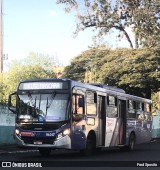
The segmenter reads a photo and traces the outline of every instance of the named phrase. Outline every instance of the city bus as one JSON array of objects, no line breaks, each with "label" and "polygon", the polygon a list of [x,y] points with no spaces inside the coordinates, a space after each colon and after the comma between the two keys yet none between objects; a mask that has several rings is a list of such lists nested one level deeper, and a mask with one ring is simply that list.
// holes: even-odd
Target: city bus
[{"label": "city bus", "polygon": [[36,147],[41,155],[49,155],[53,149],[63,149],[76,150],[85,155],[92,154],[94,151],[114,147],[130,151],[134,149],[135,144],[150,142],[151,138],[152,124],[151,107],[152,101],[148,99],[126,94],[124,90],[106,85],[96,84],[87,84],[67,79],[54,79],[36,79],[23,81],[19,83],[17,91],[9,95],[8,104],[9,110],[16,114],[15,135],[17,144],[21,146],[32,147]]}]

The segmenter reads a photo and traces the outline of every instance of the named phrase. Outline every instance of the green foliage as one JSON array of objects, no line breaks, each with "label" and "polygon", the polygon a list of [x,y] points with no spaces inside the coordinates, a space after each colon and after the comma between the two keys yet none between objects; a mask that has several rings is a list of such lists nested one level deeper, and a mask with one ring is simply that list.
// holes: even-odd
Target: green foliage
[{"label": "green foliage", "polygon": [[137,46],[149,47],[153,47],[158,46],[160,41],[160,37],[158,36],[160,32],[160,23],[159,21],[160,17],[159,0],[137,0],[139,1],[131,0],[123,0],[123,5],[125,5],[126,9],[126,11],[130,12],[131,18],[129,21],[130,26],[132,23],[133,25],[133,29],[135,34]]},{"label": "green foliage", "polygon": [[40,58],[35,55],[37,54],[31,53],[27,58],[20,61],[13,61],[10,66],[10,69],[6,72],[0,75],[0,96],[0,100],[6,101],[8,99],[8,95],[16,90],[19,82],[28,79],[47,78],[53,78],[55,77],[55,73],[52,71],[53,63],[48,59],[50,58],[44,57]]},{"label": "green foliage", "polygon": [[158,76],[160,73],[160,71],[157,71],[160,61],[160,53],[157,54],[157,50],[153,49],[140,49],[138,50],[118,50],[114,52],[116,53],[112,53],[104,58],[104,62],[108,60],[109,59],[110,61],[103,65],[100,70],[104,74],[101,74],[100,78],[102,82],[107,83],[111,85],[115,85],[120,87],[124,89],[129,93],[139,95],[150,98],[151,96],[151,90],[153,91],[157,91],[159,87],[159,83]]},{"label": "green foliage", "polygon": [[85,74],[88,70],[92,72],[92,83],[101,83],[119,87],[124,89],[128,93],[149,98],[151,97],[151,92],[157,92],[160,86],[159,82],[160,80],[160,72],[159,68],[160,58],[160,51],[158,48],[152,49],[146,49],[148,48],[134,50],[136,49],[121,49],[113,50],[102,48],[104,49],[92,49],[82,53],[81,55],[72,60],[72,64],[65,69],[65,77],[67,77],[76,80],[84,81]]},{"label": "green foliage", "polygon": [[160,104],[157,102],[160,102],[160,100],[159,96],[158,96],[160,92],[156,92],[158,93],[154,93],[152,94],[153,108],[155,109],[160,109],[160,108],[158,108],[158,104]]},{"label": "green foliage", "polygon": [[88,71],[96,72],[98,68],[102,64],[99,62],[99,58],[100,59],[106,54],[109,49],[108,50],[104,49],[93,49],[83,52],[83,53],[72,60],[71,65],[67,66],[64,71],[63,76],[71,79],[79,81],[84,82],[85,76],[85,72]]},{"label": "green foliage", "polygon": [[[71,9],[75,9],[77,14],[77,28],[75,32],[76,34],[80,31],[82,31],[89,27],[91,27],[98,30],[98,36],[103,36],[107,34],[111,29],[115,29],[119,31],[119,37],[125,36],[129,43],[132,49],[135,43],[135,48],[142,47],[154,47],[159,45],[160,40],[160,36],[156,36],[160,34],[160,21],[159,23],[160,15],[159,0],[112,0],[108,1],[104,0],[84,0],[80,1],[76,0],[57,0],[57,4],[66,4],[66,10],[68,13]],[[135,42],[132,42],[129,34],[126,28],[130,28],[135,37]]]}]

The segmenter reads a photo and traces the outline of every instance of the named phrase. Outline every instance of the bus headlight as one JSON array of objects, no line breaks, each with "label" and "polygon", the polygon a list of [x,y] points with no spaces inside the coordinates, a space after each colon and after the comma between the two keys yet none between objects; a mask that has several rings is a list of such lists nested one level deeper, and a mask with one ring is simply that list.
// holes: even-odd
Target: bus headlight
[{"label": "bus headlight", "polygon": [[58,140],[63,137],[70,134],[70,129],[65,129],[64,131],[58,134],[56,140]]},{"label": "bus headlight", "polygon": [[63,135],[69,135],[70,133],[70,129],[66,129],[63,131]]},{"label": "bus headlight", "polygon": [[20,133],[19,129],[15,129],[15,134],[17,135],[21,134]]}]

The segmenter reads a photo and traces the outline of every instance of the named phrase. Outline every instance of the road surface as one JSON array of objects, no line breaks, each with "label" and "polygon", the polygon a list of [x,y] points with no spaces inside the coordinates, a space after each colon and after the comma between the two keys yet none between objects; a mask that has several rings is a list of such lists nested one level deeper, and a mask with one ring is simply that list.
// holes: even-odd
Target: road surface
[{"label": "road surface", "polygon": [[134,166],[140,167],[144,167],[151,166],[156,167],[157,165],[160,169],[160,142],[156,141],[157,142],[153,142],[145,144],[137,145],[134,151],[130,152],[125,152],[118,149],[109,149],[97,152],[95,155],[87,156],[82,156],[78,153],[80,152],[61,150],[57,150],[52,152],[50,156],[46,157],[40,155],[38,151],[39,150],[34,150],[18,151],[20,152],[15,151],[7,153],[0,154],[0,161],[3,162],[11,162],[13,168],[14,167],[24,166],[52,167],[120,167],[136,167]]}]

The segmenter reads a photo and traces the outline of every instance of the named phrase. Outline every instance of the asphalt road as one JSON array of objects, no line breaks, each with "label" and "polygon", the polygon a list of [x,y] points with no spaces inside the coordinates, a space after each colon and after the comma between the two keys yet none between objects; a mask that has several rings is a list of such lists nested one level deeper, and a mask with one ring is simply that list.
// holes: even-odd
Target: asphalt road
[{"label": "asphalt road", "polygon": [[[82,156],[77,152],[62,150],[57,150],[52,152],[50,156],[46,157],[41,156],[38,151],[39,150],[31,150],[18,152],[14,151],[13,152],[0,154],[0,161],[5,161],[9,162],[10,161],[21,162],[25,163],[26,162],[43,162],[45,166],[50,167],[51,164],[51,166],[62,167],[69,166],[69,164],[72,168],[74,164],[75,167],[83,166],[87,166],[89,167],[92,163],[94,168],[96,166],[101,167],[102,162],[103,163],[102,167],[109,166],[115,166],[113,167],[124,166],[125,168],[125,163],[126,161],[126,166],[132,167],[132,162],[134,167],[136,163],[136,165],[142,166],[147,163],[153,164],[157,162],[159,167],[160,165],[160,142],[153,142],[145,144],[137,145],[134,151],[130,152],[125,152],[118,149],[109,149],[101,151],[100,151],[94,155],[88,156]],[[18,166],[17,164],[14,165]]]}]

